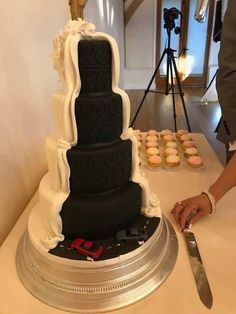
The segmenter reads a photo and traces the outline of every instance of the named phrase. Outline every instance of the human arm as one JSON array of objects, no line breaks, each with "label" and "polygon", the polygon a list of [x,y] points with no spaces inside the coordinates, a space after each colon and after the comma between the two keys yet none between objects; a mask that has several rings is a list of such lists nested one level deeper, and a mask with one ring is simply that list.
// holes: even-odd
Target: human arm
[{"label": "human arm", "polygon": [[[171,212],[172,212],[176,221],[180,225],[180,229],[183,230],[186,224],[192,224],[194,223],[203,217],[211,213],[212,209],[210,200],[206,194],[201,194],[196,196],[188,198],[178,203],[176,203]],[[215,182],[209,187],[209,191],[212,195],[216,203],[233,187],[236,186],[236,150],[231,159],[221,174]]]},{"label": "human arm", "polygon": [[235,150],[233,156],[219,177],[216,181],[209,189],[209,190],[214,197],[216,202],[222,198],[232,187],[236,186],[236,152]]},{"label": "human arm", "polygon": [[[219,140],[227,144],[236,139],[236,58],[236,34],[235,30],[236,20],[236,0],[229,0],[227,10],[224,18],[220,51],[219,56],[219,69],[216,82],[217,90],[222,113],[222,118],[219,127],[217,137]],[[210,213],[212,209],[212,207],[208,197],[205,193],[188,199],[176,204],[172,210],[176,221],[180,226],[182,231],[187,222],[190,224],[196,222],[202,217]],[[236,155],[235,151],[233,156],[222,173],[216,181],[210,186],[209,191],[217,203],[232,187],[236,185]]]}]

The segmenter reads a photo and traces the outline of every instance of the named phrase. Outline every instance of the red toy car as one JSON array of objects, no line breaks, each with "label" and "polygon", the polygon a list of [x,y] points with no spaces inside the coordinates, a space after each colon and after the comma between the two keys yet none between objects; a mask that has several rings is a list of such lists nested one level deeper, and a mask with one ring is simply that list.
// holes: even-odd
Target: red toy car
[{"label": "red toy car", "polygon": [[91,241],[89,241],[82,239],[75,239],[71,244],[71,248],[76,249],[78,253],[82,254],[86,256],[89,256],[93,258],[99,258],[102,253],[104,249],[103,246],[100,246]]}]

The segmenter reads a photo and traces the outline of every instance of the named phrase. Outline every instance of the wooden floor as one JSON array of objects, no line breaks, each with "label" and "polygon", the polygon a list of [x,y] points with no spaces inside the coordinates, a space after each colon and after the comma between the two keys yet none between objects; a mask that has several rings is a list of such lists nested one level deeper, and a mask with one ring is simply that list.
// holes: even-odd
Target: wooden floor
[{"label": "wooden floor", "polygon": [[[204,95],[204,89],[200,88],[184,88],[184,94],[185,106],[189,122],[191,128],[191,132],[198,133],[203,133],[206,137],[220,160],[225,165],[225,149],[223,144],[216,139],[216,134],[214,131],[220,118],[220,108],[218,102],[210,102],[206,105],[200,102],[201,97]],[[146,131],[150,129],[162,130],[168,128],[175,132],[174,121],[172,94],[166,95],[150,92],[146,96],[145,100],[133,125],[133,129],[139,129],[142,131]],[[126,91],[129,96],[131,104],[131,123],[144,95],[144,90],[128,90]],[[176,112],[176,119],[177,129],[188,129],[182,103],[179,95],[175,95],[176,102],[175,106]]]}]

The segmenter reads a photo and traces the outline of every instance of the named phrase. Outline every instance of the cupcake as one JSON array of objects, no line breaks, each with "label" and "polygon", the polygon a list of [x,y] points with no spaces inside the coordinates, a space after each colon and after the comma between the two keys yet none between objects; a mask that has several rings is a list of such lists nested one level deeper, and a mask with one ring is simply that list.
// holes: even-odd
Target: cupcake
[{"label": "cupcake", "polygon": [[181,135],[179,139],[181,143],[182,142],[183,144],[184,141],[188,141],[192,140],[192,138],[190,134],[188,133],[189,134],[185,134]]},{"label": "cupcake", "polygon": [[191,148],[186,148],[184,152],[184,156],[187,158],[191,156],[198,155],[198,151],[196,147],[189,147]]},{"label": "cupcake", "polygon": [[155,141],[147,141],[146,144],[146,148],[154,147],[158,147],[158,143]]},{"label": "cupcake", "polygon": [[174,142],[172,141],[174,141],[174,136],[171,134],[166,134],[165,136],[164,134],[162,138],[165,143],[169,142],[170,141]]},{"label": "cupcake", "polygon": [[195,145],[194,141],[190,140],[187,140],[183,142],[182,145],[183,149],[194,147],[196,147],[196,143]]},{"label": "cupcake", "polygon": [[149,135],[146,137],[146,141],[158,141],[158,137],[154,135]]},{"label": "cupcake", "polygon": [[201,157],[199,156],[192,156],[186,159],[187,163],[190,167],[197,168],[199,168],[203,166],[203,161]]},{"label": "cupcake", "polygon": [[161,157],[157,155],[152,155],[154,156],[150,156],[147,160],[148,165],[152,167],[161,167],[162,165],[162,161]]},{"label": "cupcake", "polygon": [[164,151],[164,156],[167,156],[165,157],[172,155],[178,155],[178,153],[177,149],[173,148],[166,148]]},{"label": "cupcake", "polygon": [[163,137],[165,135],[172,135],[172,131],[168,129],[165,129],[160,132],[160,136]]},{"label": "cupcake", "polygon": [[146,148],[146,152],[147,158],[154,155],[160,155],[160,152],[158,148],[156,147],[151,147],[147,149]]},{"label": "cupcake", "polygon": [[179,156],[175,155],[170,155],[165,158],[165,162],[166,166],[173,167],[178,167],[180,164],[180,160]]},{"label": "cupcake", "polygon": [[187,134],[189,134],[187,133],[189,132],[184,129],[179,129],[176,133],[177,138],[180,138],[182,135]]},{"label": "cupcake", "polygon": [[166,148],[177,148],[177,143],[173,141],[168,141],[166,144]]},{"label": "cupcake", "polygon": [[154,136],[152,135],[157,136],[158,136],[158,132],[155,130],[149,130],[147,133],[147,135]]}]

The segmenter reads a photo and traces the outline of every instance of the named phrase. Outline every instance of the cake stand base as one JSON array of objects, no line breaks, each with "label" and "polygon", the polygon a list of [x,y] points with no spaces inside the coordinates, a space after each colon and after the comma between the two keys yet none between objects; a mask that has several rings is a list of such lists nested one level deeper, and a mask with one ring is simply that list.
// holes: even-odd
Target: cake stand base
[{"label": "cake stand base", "polygon": [[95,261],[78,261],[62,258],[46,253],[38,251],[33,245],[26,231],[18,246],[16,257],[17,272],[24,286],[37,298],[48,305],[67,311],[82,313],[99,313],[114,310],[134,303],[147,296],[163,283],[171,272],[175,264],[178,251],[178,245],[176,235],[172,226],[165,217],[163,217],[155,233],[142,245],[137,249],[131,252],[109,260]]}]

